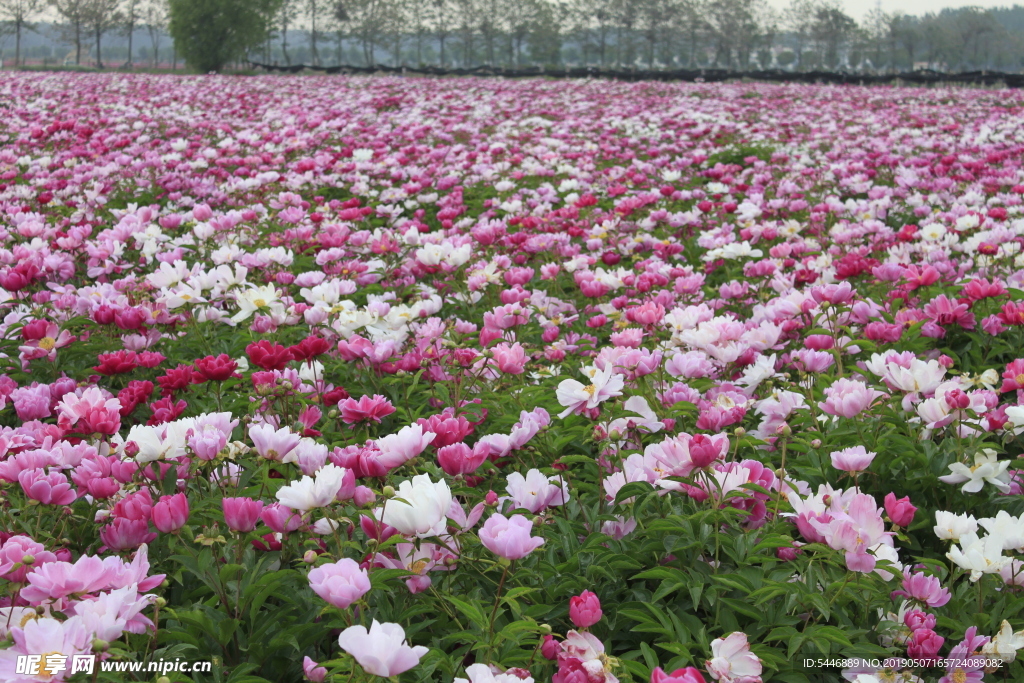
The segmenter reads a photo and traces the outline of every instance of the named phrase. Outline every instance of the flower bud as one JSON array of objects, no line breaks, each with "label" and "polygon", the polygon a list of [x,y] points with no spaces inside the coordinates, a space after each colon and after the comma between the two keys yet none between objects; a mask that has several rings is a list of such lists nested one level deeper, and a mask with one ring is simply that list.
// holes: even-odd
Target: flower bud
[{"label": "flower bud", "polygon": [[599,622],[603,615],[599,598],[592,591],[584,591],[581,595],[570,598],[569,616],[572,621],[578,628],[588,628]]},{"label": "flower bud", "polygon": [[25,554],[21,560],[22,564],[27,566],[32,565],[35,561],[34,555],[29,554]]},{"label": "flower bud", "polygon": [[154,605],[158,608],[162,608],[167,605],[167,601],[165,598],[158,596],[154,601]]},{"label": "flower bud", "polygon": [[775,430],[777,434],[782,437],[788,437],[792,435],[792,428],[786,423],[784,423]]},{"label": "flower bud", "polygon": [[738,427],[734,430],[734,434],[737,438],[741,438],[745,436],[747,432],[746,431],[743,427]]},{"label": "flower bud", "polygon": [[813,439],[810,443],[811,447],[816,449],[821,447],[822,443],[823,442],[819,439]]},{"label": "flower bud", "polygon": [[303,556],[303,562],[308,564],[312,564],[316,562],[318,555],[314,550],[307,550]]},{"label": "flower bud", "polygon": [[382,491],[382,495],[386,498],[391,498],[395,496],[395,489],[390,485],[384,487]]},{"label": "flower bud", "polygon": [[98,638],[94,638],[91,643],[91,647],[93,651],[97,651],[104,652],[109,648],[110,644],[106,641]]}]

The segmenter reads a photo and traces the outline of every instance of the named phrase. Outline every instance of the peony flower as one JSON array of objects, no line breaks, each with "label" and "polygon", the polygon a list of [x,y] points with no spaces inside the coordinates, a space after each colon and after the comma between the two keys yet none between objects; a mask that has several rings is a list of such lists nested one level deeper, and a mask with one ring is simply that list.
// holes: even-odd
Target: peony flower
[{"label": "peony flower", "polygon": [[400,625],[393,623],[379,623],[374,619],[369,630],[359,625],[347,628],[340,635],[338,641],[340,647],[352,656],[367,673],[386,678],[398,675],[416,666],[429,649],[422,646],[411,647],[406,643],[404,630]]},{"label": "peony flower", "polygon": [[826,401],[818,403],[821,410],[830,415],[852,418],[867,409],[876,398],[885,395],[881,392],[871,389],[863,382],[843,378],[839,378],[825,391]]},{"label": "peony flower", "polygon": [[956,461],[948,466],[952,474],[939,477],[940,481],[949,484],[964,484],[961,490],[966,493],[976,493],[982,490],[985,483],[989,483],[1002,493],[1007,493],[1010,489],[1010,479],[1007,470],[1012,461],[1007,460],[999,462],[995,451],[990,449],[982,449],[975,453],[974,465],[970,467]]},{"label": "peony flower", "polygon": [[572,379],[563,380],[557,387],[556,395],[559,403],[567,408],[558,416],[563,419],[571,413],[579,413],[585,410],[593,410],[601,403],[611,398],[622,395],[621,390],[625,384],[622,375],[614,374],[612,366],[606,366],[604,370],[594,370],[590,376],[591,382],[588,386]]},{"label": "peony flower", "polygon": [[443,534],[445,530],[445,520],[452,503],[452,496],[446,481],[432,482],[428,474],[422,474],[400,483],[395,497],[385,502],[380,515],[381,522],[394,528],[404,535],[426,538]]},{"label": "peony flower", "polygon": [[665,673],[660,667],[656,667],[651,674],[650,683],[706,683],[706,682],[699,670],[694,667],[688,667],[677,669],[670,673]]},{"label": "peony flower", "polygon": [[161,533],[174,533],[184,526],[189,516],[189,507],[187,499],[183,492],[169,496],[164,496],[153,506],[151,513],[153,524]]},{"label": "peony flower", "polygon": [[739,632],[734,632],[724,638],[719,638],[712,641],[711,646],[713,658],[705,663],[709,674],[715,680],[724,683],[761,683],[762,664],[759,658],[750,650],[746,634]]},{"label": "peony flower", "polygon": [[511,560],[520,559],[527,556],[534,550],[544,544],[545,540],[541,538],[535,538],[530,535],[533,528],[532,524],[524,515],[513,515],[508,518],[499,513],[495,513],[486,520],[479,533],[479,537],[484,546],[501,557]]},{"label": "peony flower", "polygon": [[321,565],[311,570],[308,579],[312,589],[323,599],[334,606],[343,609],[348,607],[369,591],[371,586],[367,571],[363,569],[352,559],[345,558],[335,563]]},{"label": "peony flower", "polygon": [[465,671],[468,678],[455,678],[453,683],[533,683],[534,679],[529,675],[524,678],[511,673],[496,673],[487,664],[476,663],[466,667]]},{"label": "peony flower", "polygon": [[858,445],[837,451],[832,452],[830,456],[833,467],[839,470],[849,472],[861,472],[866,470],[870,465],[876,455],[874,452],[869,452],[862,446]]},{"label": "peony flower", "polygon": [[264,506],[263,502],[244,497],[226,497],[221,500],[226,524],[231,530],[241,533],[248,533],[254,530]]},{"label": "peony flower", "polygon": [[279,501],[284,505],[295,510],[307,511],[316,508],[325,507],[336,500],[345,482],[346,475],[349,470],[335,465],[331,463],[326,465],[317,471],[315,479],[309,476],[303,476],[301,480],[294,481],[278,490],[276,496]]},{"label": "peony flower", "polygon": [[588,628],[599,622],[602,616],[601,604],[596,594],[590,591],[583,591],[580,595],[570,598],[569,614],[573,624],[580,628]]},{"label": "peony flower", "polygon": [[522,508],[536,514],[548,507],[562,505],[567,502],[569,498],[568,487],[563,478],[558,476],[547,477],[536,469],[530,469],[525,477],[516,471],[508,475],[506,489],[510,497],[504,500],[511,500],[515,508]]},{"label": "peony flower", "polygon": [[997,536],[988,536],[980,540],[975,533],[961,535],[958,545],[952,546],[946,557],[962,569],[970,572],[970,582],[977,582],[983,574],[992,573],[998,573],[1012,558],[1003,556],[1003,541]]},{"label": "peony flower", "polygon": [[287,427],[277,429],[269,424],[264,423],[251,425],[248,432],[256,450],[260,457],[283,463],[292,463],[296,460],[292,453],[300,441],[301,435],[293,432]]}]

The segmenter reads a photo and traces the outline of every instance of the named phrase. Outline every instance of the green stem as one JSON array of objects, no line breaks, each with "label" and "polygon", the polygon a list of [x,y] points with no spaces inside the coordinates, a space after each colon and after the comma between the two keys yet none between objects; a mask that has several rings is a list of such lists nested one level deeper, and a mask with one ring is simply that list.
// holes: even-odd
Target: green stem
[{"label": "green stem", "polygon": [[494,622],[501,598],[503,587],[509,571],[509,566],[503,567],[503,573],[497,588],[495,602],[489,620],[488,657],[489,659],[493,646]]}]

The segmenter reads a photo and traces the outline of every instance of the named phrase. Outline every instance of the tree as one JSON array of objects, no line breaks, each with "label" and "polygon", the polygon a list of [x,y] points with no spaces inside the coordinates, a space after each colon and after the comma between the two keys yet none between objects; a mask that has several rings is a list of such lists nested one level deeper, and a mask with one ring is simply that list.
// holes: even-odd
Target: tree
[{"label": "tree", "polygon": [[42,2],[38,0],[0,0],[0,17],[4,17],[11,23],[15,37],[15,66],[20,65],[20,53],[22,30],[32,29],[31,18],[42,8]]},{"label": "tree", "polygon": [[323,2],[322,0],[306,0],[306,6],[307,14],[310,19],[310,42],[311,60],[312,64],[317,66],[321,63],[317,48],[318,28],[317,20],[320,14]]},{"label": "tree", "polygon": [[152,61],[153,68],[156,68],[159,62],[159,56],[160,40],[167,23],[167,5],[166,0],[149,0],[144,7],[141,18],[145,25],[151,42],[153,56]]},{"label": "tree", "polygon": [[798,70],[804,67],[804,54],[812,33],[817,6],[814,0],[792,0],[783,12],[783,26],[789,32],[793,39],[796,62],[795,66]]},{"label": "tree", "polygon": [[119,7],[119,0],[87,0],[84,6],[84,22],[92,31],[95,39],[96,59],[96,67],[104,68],[101,55],[102,37],[104,33],[122,24],[122,17]]},{"label": "tree", "polygon": [[65,39],[73,43],[75,47],[75,65],[81,65],[81,56],[85,24],[87,0],[52,0],[52,5],[65,21],[62,28]]},{"label": "tree", "polygon": [[231,60],[243,57],[251,50],[262,44],[270,27],[266,17],[273,13],[268,9],[280,6],[280,0],[169,0],[170,15],[169,28],[177,49],[184,57],[191,68],[201,73],[221,71]]},{"label": "tree", "polygon": [[281,49],[286,65],[291,65],[291,59],[288,50],[288,42],[287,38],[288,32],[288,26],[295,21],[297,14],[297,0],[282,0],[279,4],[279,8],[276,16],[281,28]]},{"label": "tree", "polygon": [[856,22],[842,11],[837,2],[832,2],[821,6],[815,11],[812,32],[822,51],[821,61],[823,66],[830,68],[838,67],[840,59],[840,50],[847,39],[857,28]]},{"label": "tree", "polygon": [[132,66],[133,62],[133,38],[136,26],[139,21],[142,17],[142,4],[141,0],[125,0],[123,16],[124,26],[124,30],[128,40],[128,54],[125,66]]}]

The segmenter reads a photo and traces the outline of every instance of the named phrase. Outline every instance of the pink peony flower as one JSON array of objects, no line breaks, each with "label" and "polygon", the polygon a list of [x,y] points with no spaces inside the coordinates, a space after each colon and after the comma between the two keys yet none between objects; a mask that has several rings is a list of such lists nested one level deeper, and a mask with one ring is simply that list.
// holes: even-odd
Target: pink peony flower
[{"label": "pink peony flower", "polygon": [[346,398],[338,404],[342,420],[347,424],[354,424],[360,422],[374,422],[379,424],[383,418],[395,412],[393,405],[384,397],[379,395],[369,396],[364,395],[359,399]]},{"label": "pink peony flower", "polygon": [[498,512],[487,519],[479,532],[479,537],[484,546],[501,557],[511,560],[520,559],[527,556],[534,550],[544,544],[545,540],[541,538],[535,538],[530,535],[533,528],[532,524],[524,515],[513,515],[507,518]]},{"label": "pink peony flower", "polygon": [[379,623],[374,619],[369,630],[359,625],[347,628],[340,635],[338,641],[341,649],[353,656],[362,668],[368,673],[385,678],[396,676],[416,666],[429,649],[423,646],[410,647],[405,640],[405,632],[400,625],[392,623]]},{"label": "pink peony flower", "polygon": [[881,391],[870,389],[865,383],[840,377],[825,392],[826,400],[819,403],[819,407],[827,414],[849,418],[854,417],[868,408],[875,399],[884,395]]},{"label": "pink peony flower", "polygon": [[660,667],[656,667],[651,674],[650,683],[706,683],[706,682],[699,670],[693,667],[689,667],[677,669],[670,673],[665,673]]},{"label": "pink peony flower", "polygon": [[164,496],[152,507],[151,516],[154,526],[162,533],[175,533],[185,525],[189,516],[189,507],[187,499],[183,492],[169,496]]},{"label": "pink peony flower", "polygon": [[862,446],[858,445],[837,451],[835,451],[830,454],[832,466],[839,470],[849,472],[860,472],[864,471],[869,467],[876,455],[874,452],[869,452]]},{"label": "pink peony flower", "polygon": [[318,566],[310,571],[308,579],[311,587],[315,593],[333,606],[343,609],[348,607],[368,592],[371,587],[367,571],[363,569],[352,559],[345,558],[337,562]]},{"label": "pink peony flower", "polygon": [[30,499],[46,505],[69,505],[76,500],[78,496],[65,475],[58,470],[52,468],[48,474],[42,468],[34,468],[21,471],[18,476],[18,481],[26,495]]},{"label": "pink peony flower", "polygon": [[588,628],[600,621],[602,614],[600,601],[596,595],[590,591],[584,591],[580,595],[570,598],[569,614],[573,624],[580,628]]},{"label": "pink peony flower", "polygon": [[715,639],[711,644],[713,658],[705,663],[709,674],[715,680],[724,683],[761,683],[762,664],[759,658],[754,654],[750,650],[746,634],[739,632],[734,632],[724,638]]},{"label": "pink peony flower", "polygon": [[248,533],[254,530],[262,512],[264,503],[245,497],[226,497],[221,500],[226,524],[231,530],[241,533]]}]

